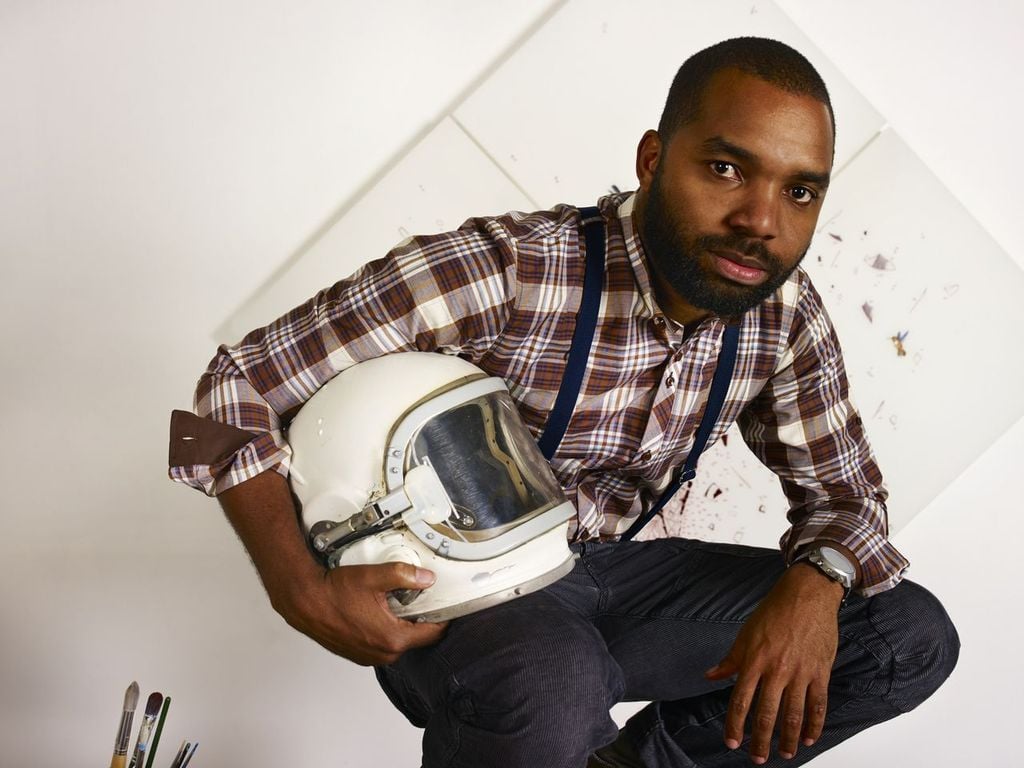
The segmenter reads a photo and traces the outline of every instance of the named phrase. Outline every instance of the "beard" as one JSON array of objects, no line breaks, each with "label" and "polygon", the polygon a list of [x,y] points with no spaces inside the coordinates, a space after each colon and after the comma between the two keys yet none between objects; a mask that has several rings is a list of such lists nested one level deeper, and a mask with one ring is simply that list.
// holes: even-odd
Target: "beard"
[{"label": "beard", "polygon": [[[808,251],[806,247],[795,263],[789,266],[760,240],[736,234],[720,235],[697,235],[686,222],[675,218],[662,193],[660,166],[652,181],[640,230],[643,244],[650,265],[657,278],[691,306],[725,317],[740,316],[773,295],[786,281]],[[715,250],[733,251],[760,259],[767,273],[766,279],[758,285],[743,285],[729,280],[713,271],[701,258],[711,258],[709,251]]]}]

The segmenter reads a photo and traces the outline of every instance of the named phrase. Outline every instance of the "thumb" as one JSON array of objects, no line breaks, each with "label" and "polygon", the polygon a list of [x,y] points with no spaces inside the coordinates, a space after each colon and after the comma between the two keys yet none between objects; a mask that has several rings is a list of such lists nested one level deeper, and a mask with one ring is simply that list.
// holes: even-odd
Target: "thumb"
[{"label": "thumb", "polygon": [[727,657],[711,668],[704,672],[706,678],[710,680],[719,680],[726,679],[738,673],[738,664],[733,660],[731,656]]},{"label": "thumb", "polygon": [[436,578],[434,573],[429,570],[401,562],[395,562],[375,566],[372,581],[372,587],[380,591],[391,591],[397,589],[425,589],[433,584]]}]

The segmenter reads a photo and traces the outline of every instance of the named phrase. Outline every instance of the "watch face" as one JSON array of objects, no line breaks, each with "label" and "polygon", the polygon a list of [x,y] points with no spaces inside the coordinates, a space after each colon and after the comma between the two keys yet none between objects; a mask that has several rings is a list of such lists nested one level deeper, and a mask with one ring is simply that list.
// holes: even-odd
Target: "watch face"
[{"label": "watch face", "polygon": [[830,567],[852,578],[855,574],[855,569],[846,556],[833,548],[825,546],[819,548],[820,556]]}]

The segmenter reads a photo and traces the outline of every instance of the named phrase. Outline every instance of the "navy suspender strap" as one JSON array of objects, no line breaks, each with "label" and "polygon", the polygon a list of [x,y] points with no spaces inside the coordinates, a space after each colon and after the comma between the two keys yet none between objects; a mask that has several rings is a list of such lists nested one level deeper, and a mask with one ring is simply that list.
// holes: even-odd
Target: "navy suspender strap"
[{"label": "navy suspender strap", "polygon": [[654,518],[684,483],[695,478],[697,462],[720,415],[734,370],[739,336],[739,323],[726,326],[723,336],[722,345],[705,410],[691,450],[677,477],[653,506],[640,516],[620,538],[620,540],[631,540]]},{"label": "navy suspender strap", "polygon": [[546,459],[551,459],[560,443],[573,413],[586,369],[597,321],[602,293],[605,268],[605,245],[604,222],[597,207],[579,208],[584,225],[586,258],[583,293],[562,382],[543,434],[537,443]]},{"label": "navy suspender strap", "polygon": [[[584,227],[586,259],[583,294],[563,379],[547,424],[538,444],[545,459],[551,459],[560,443],[573,413],[586,370],[600,306],[605,270],[605,237],[603,220],[597,207],[579,208]],[[688,457],[676,478],[654,505],[645,513],[621,536],[621,540],[631,540],[659,512],[685,482],[692,480],[696,473],[697,462],[721,413],[734,370],[739,336],[739,323],[726,325],[718,361],[704,413]]]}]

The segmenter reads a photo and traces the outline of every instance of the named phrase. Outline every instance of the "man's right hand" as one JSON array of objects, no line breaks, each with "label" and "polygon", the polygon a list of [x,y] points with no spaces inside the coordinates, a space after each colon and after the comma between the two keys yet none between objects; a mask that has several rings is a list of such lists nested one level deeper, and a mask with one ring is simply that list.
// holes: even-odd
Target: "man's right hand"
[{"label": "man's right hand", "polygon": [[400,589],[422,590],[434,583],[434,575],[430,571],[407,564],[397,563],[343,566],[322,572],[321,577],[299,592],[291,590],[292,598],[282,605],[271,595],[273,605],[290,625],[332,652],[361,665],[384,665],[394,663],[402,653],[412,648],[431,645],[441,640],[447,624],[415,623],[396,617],[388,607],[387,592]]},{"label": "man's right hand", "polygon": [[316,561],[306,545],[286,479],[272,469],[223,492],[218,497],[226,514],[249,553],[274,607],[289,624],[332,652],[363,665],[392,664],[407,649],[434,644],[443,636],[445,624],[414,623],[395,617],[388,607],[387,592],[399,589],[423,589],[434,582],[433,573],[405,563],[345,566],[327,571]]}]

